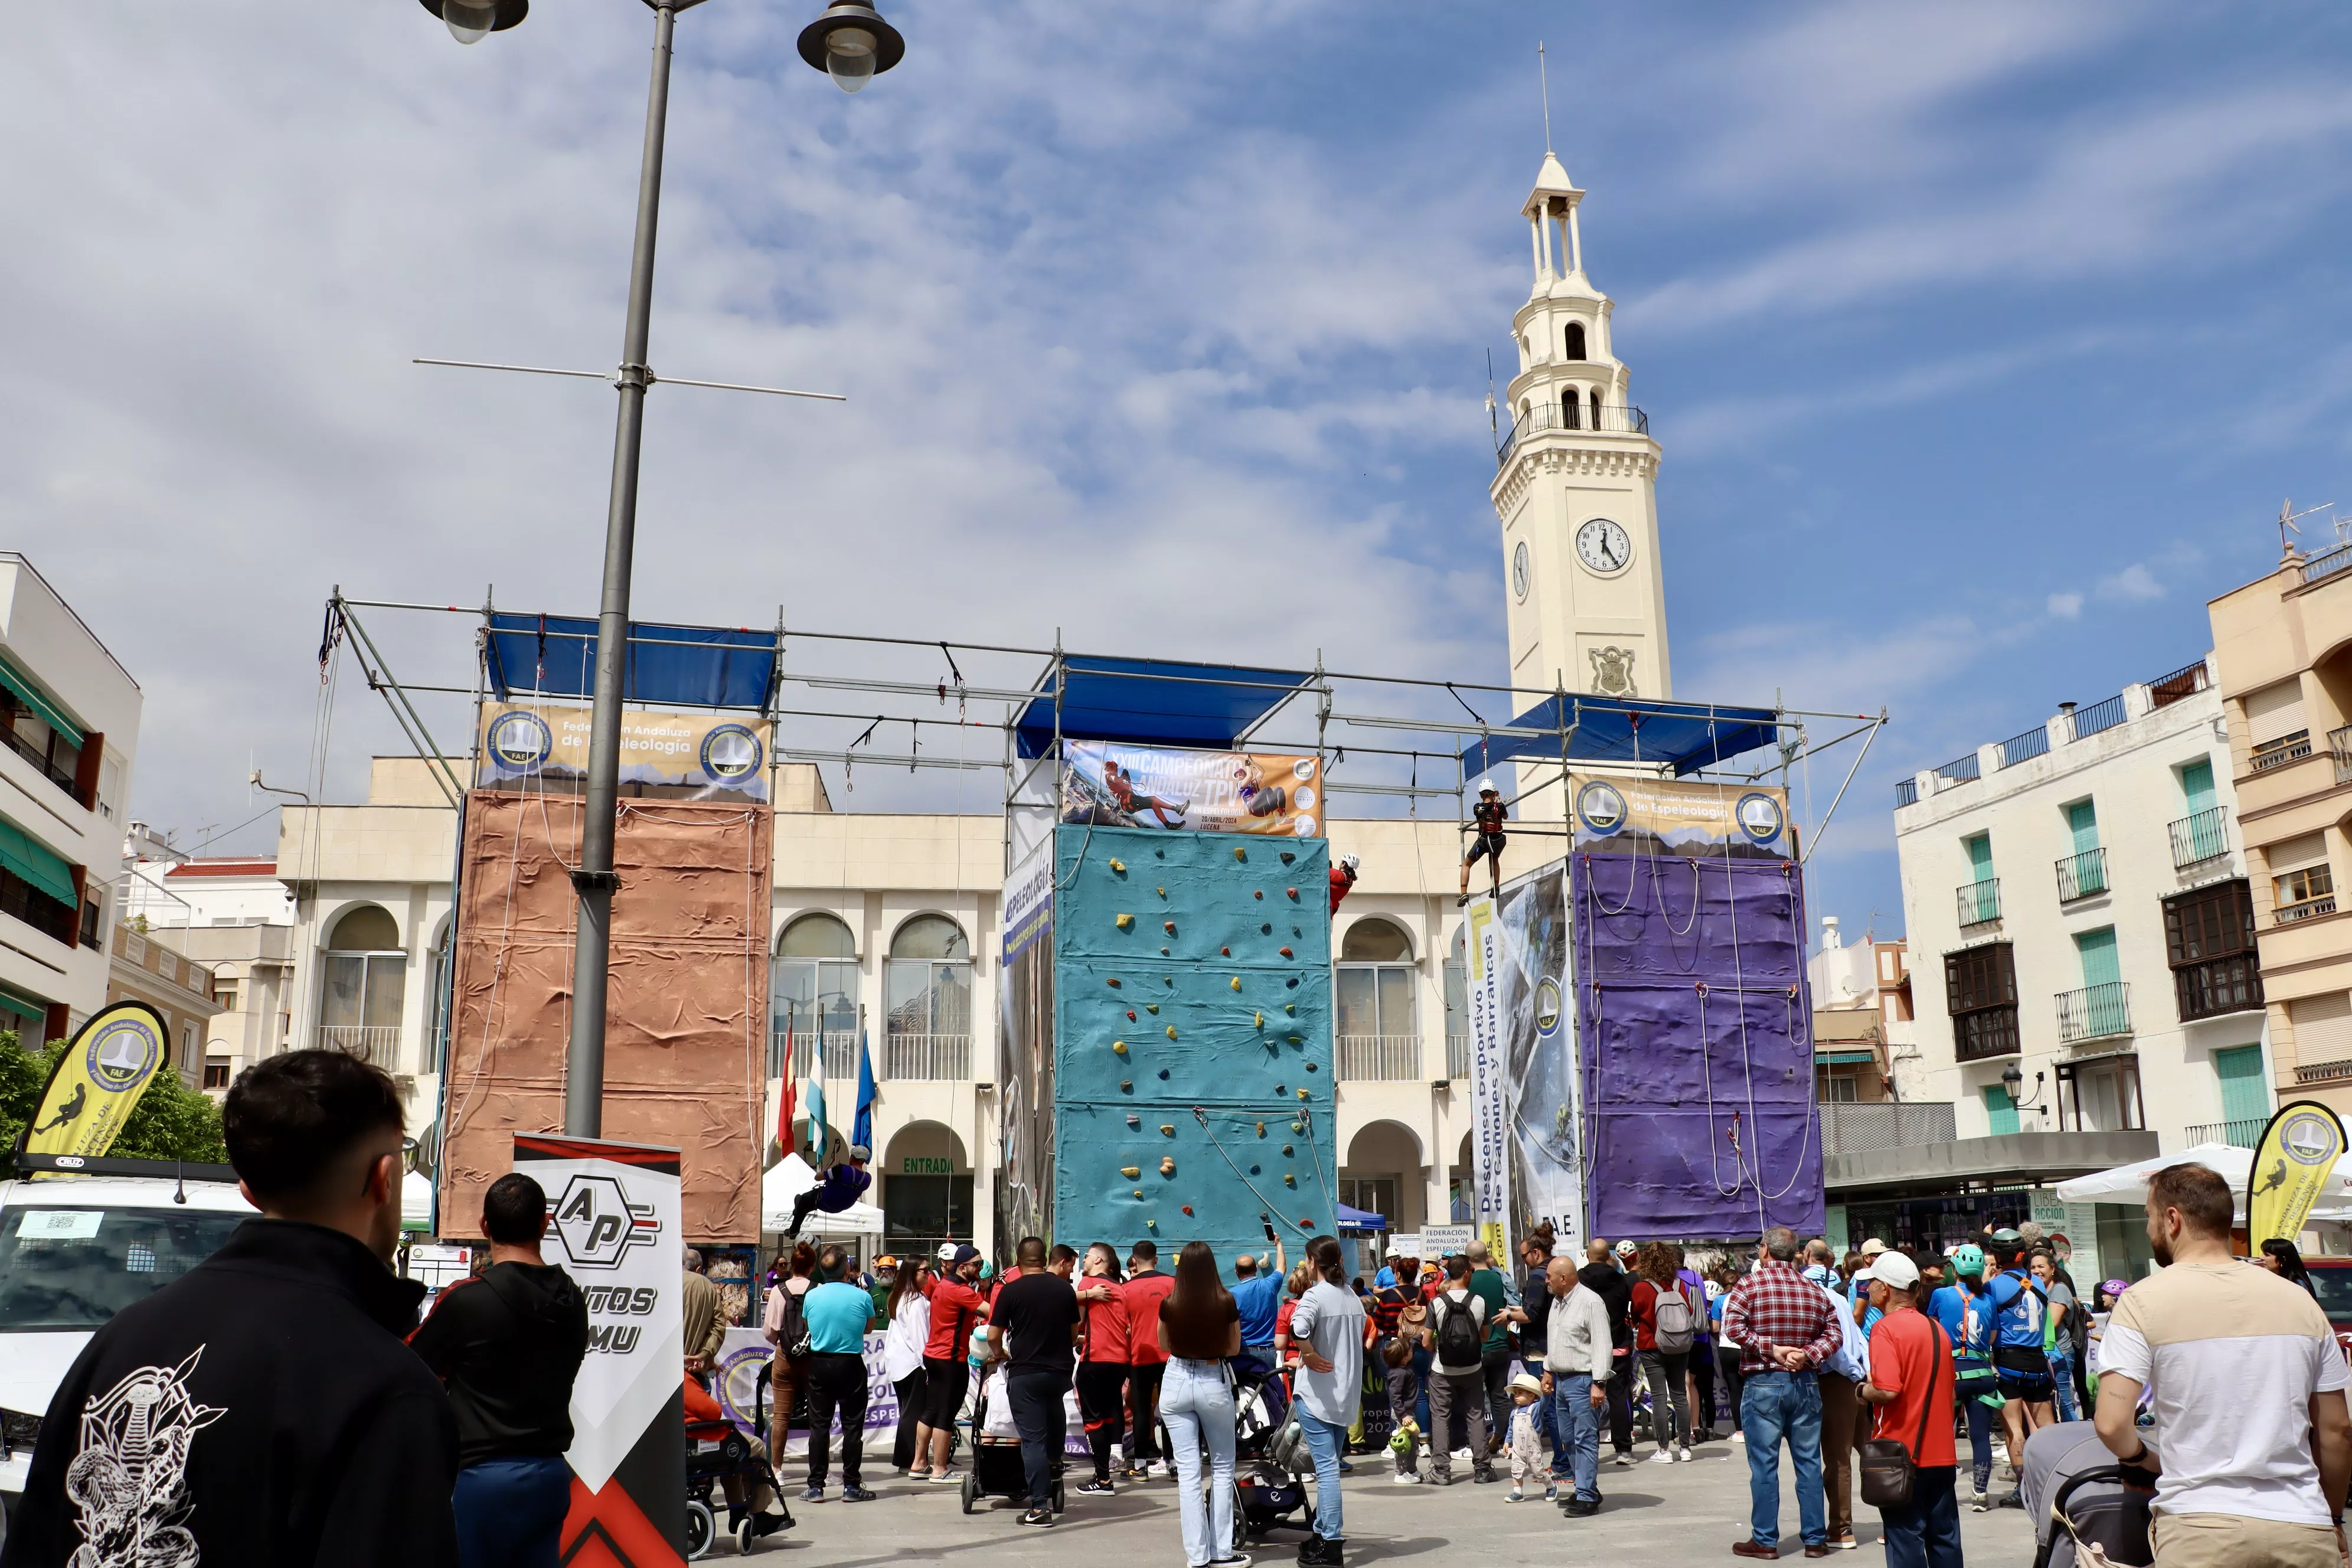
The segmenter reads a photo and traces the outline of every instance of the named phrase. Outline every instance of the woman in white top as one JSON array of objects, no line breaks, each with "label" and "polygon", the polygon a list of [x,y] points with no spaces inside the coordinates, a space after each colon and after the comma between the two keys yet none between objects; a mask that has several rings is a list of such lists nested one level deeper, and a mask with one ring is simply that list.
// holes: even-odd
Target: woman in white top
[{"label": "woman in white top", "polygon": [[894,1386],[899,1415],[894,1442],[893,1467],[901,1474],[926,1475],[928,1470],[915,1470],[917,1429],[924,1412],[927,1378],[923,1357],[930,1326],[930,1303],[923,1285],[930,1271],[929,1258],[916,1256],[901,1265],[887,1301],[884,1362],[886,1375]]}]

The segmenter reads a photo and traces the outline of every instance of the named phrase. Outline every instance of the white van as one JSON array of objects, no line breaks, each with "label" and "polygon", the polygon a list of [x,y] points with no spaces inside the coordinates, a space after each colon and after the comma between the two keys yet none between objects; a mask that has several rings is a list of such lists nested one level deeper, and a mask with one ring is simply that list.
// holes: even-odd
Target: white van
[{"label": "white van", "polygon": [[[159,1161],[19,1155],[17,1177],[0,1182],[0,1504],[12,1513],[24,1489],[33,1447],[56,1389],[94,1331],[119,1310],[169,1283],[213,1254],[254,1210],[244,1199],[228,1167]],[[20,1173],[36,1163],[51,1169],[35,1176]]]}]

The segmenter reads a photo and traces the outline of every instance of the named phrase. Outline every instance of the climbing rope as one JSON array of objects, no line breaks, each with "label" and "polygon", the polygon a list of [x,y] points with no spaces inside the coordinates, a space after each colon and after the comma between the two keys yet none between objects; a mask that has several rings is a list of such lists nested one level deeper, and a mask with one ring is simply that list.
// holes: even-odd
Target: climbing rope
[{"label": "climbing rope", "polygon": [[[1248,1190],[1264,1206],[1263,1212],[1280,1216],[1283,1205],[1275,1200],[1267,1199],[1219,1142],[1203,1107],[1196,1105],[1191,1109],[1211,1142]],[[1284,1222],[1308,1234],[1313,1235],[1313,1228],[1285,1215]],[[1334,1214],[1335,1226],[1337,1216],[1335,1207]]]}]

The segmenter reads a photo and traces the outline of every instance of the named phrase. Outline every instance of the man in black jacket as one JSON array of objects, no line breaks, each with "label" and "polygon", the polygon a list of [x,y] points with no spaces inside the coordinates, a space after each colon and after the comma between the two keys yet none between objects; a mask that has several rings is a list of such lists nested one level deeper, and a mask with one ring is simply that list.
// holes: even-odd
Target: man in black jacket
[{"label": "man in black jacket", "polygon": [[260,1209],[210,1258],[157,1293],[123,1310],[94,1335],[59,1385],[44,1422],[0,1568],[253,1565],[349,1564],[363,1568],[456,1568],[457,1551],[450,1500],[458,1454],[455,1423],[438,1382],[401,1340],[414,1326],[423,1287],[390,1272],[400,1220],[403,1120],[398,1092],[385,1073],[340,1051],[303,1050],[268,1059],[243,1073],[226,1097],[223,1131],[245,1195]]},{"label": "man in black jacket", "polygon": [[586,1351],[589,1325],[584,1297],[563,1268],[545,1263],[541,1249],[550,1217],[544,1191],[530,1176],[512,1172],[493,1183],[484,1196],[483,1226],[490,1244],[490,1266],[482,1274],[446,1289],[409,1343],[447,1386],[457,1424],[460,1465],[454,1497],[463,1568],[555,1568],[571,1498],[571,1471],[564,1456],[574,1436],[569,1410],[573,1384]]},{"label": "man in black jacket", "polygon": [[1588,1262],[1579,1270],[1578,1282],[1601,1298],[1608,1312],[1612,1340],[1612,1371],[1608,1390],[1612,1442],[1617,1465],[1634,1464],[1630,1384],[1640,1370],[1633,1354],[1634,1331],[1629,1316],[1631,1279],[1613,1259],[1608,1241],[1595,1237],[1587,1242]]}]

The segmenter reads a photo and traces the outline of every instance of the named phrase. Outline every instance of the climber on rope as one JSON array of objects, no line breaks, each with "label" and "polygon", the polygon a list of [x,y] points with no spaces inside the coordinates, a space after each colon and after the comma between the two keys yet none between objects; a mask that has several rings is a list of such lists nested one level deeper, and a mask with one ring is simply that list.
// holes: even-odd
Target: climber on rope
[{"label": "climber on rope", "polygon": [[1340,858],[1328,873],[1330,910],[1334,915],[1342,901],[1358,879],[1360,872],[1360,858],[1352,853]]},{"label": "climber on rope", "polygon": [[1490,777],[1481,781],[1478,788],[1479,799],[1473,810],[1477,833],[1464,860],[1457,907],[1465,906],[1469,900],[1469,885],[1472,870],[1483,855],[1489,860],[1491,895],[1499,899],[1500,857],[1507,840],[1501,827],[1509,814]]},{"label": "climber on rope", "polygon": [[[1180,828],[1183,826],[1190,802],[1168,802],[1137,791],[1131,776],[1124,773],[1115,762],[1106,760],[1103,764],[1103,784],[1113,797],[1118,810],[1132,819],[1139,819],[1143,811],[1150,810],[1162,828]],[[1172,810],[1176,817],[1171,823],[1167,813]]]},{"label": "climber on rope", "polygon": [[828,1169],[816,1185],[797,1195],[790,1224],[783,1234],[788,1238],[797,1237],[809,1215],[814,1211],[838,1215],[850,1209],[868,1188],[873,1178],[865,1168],[870,1159],[870,1150],[862,1144],[850,1147],[846,1158]]}]

